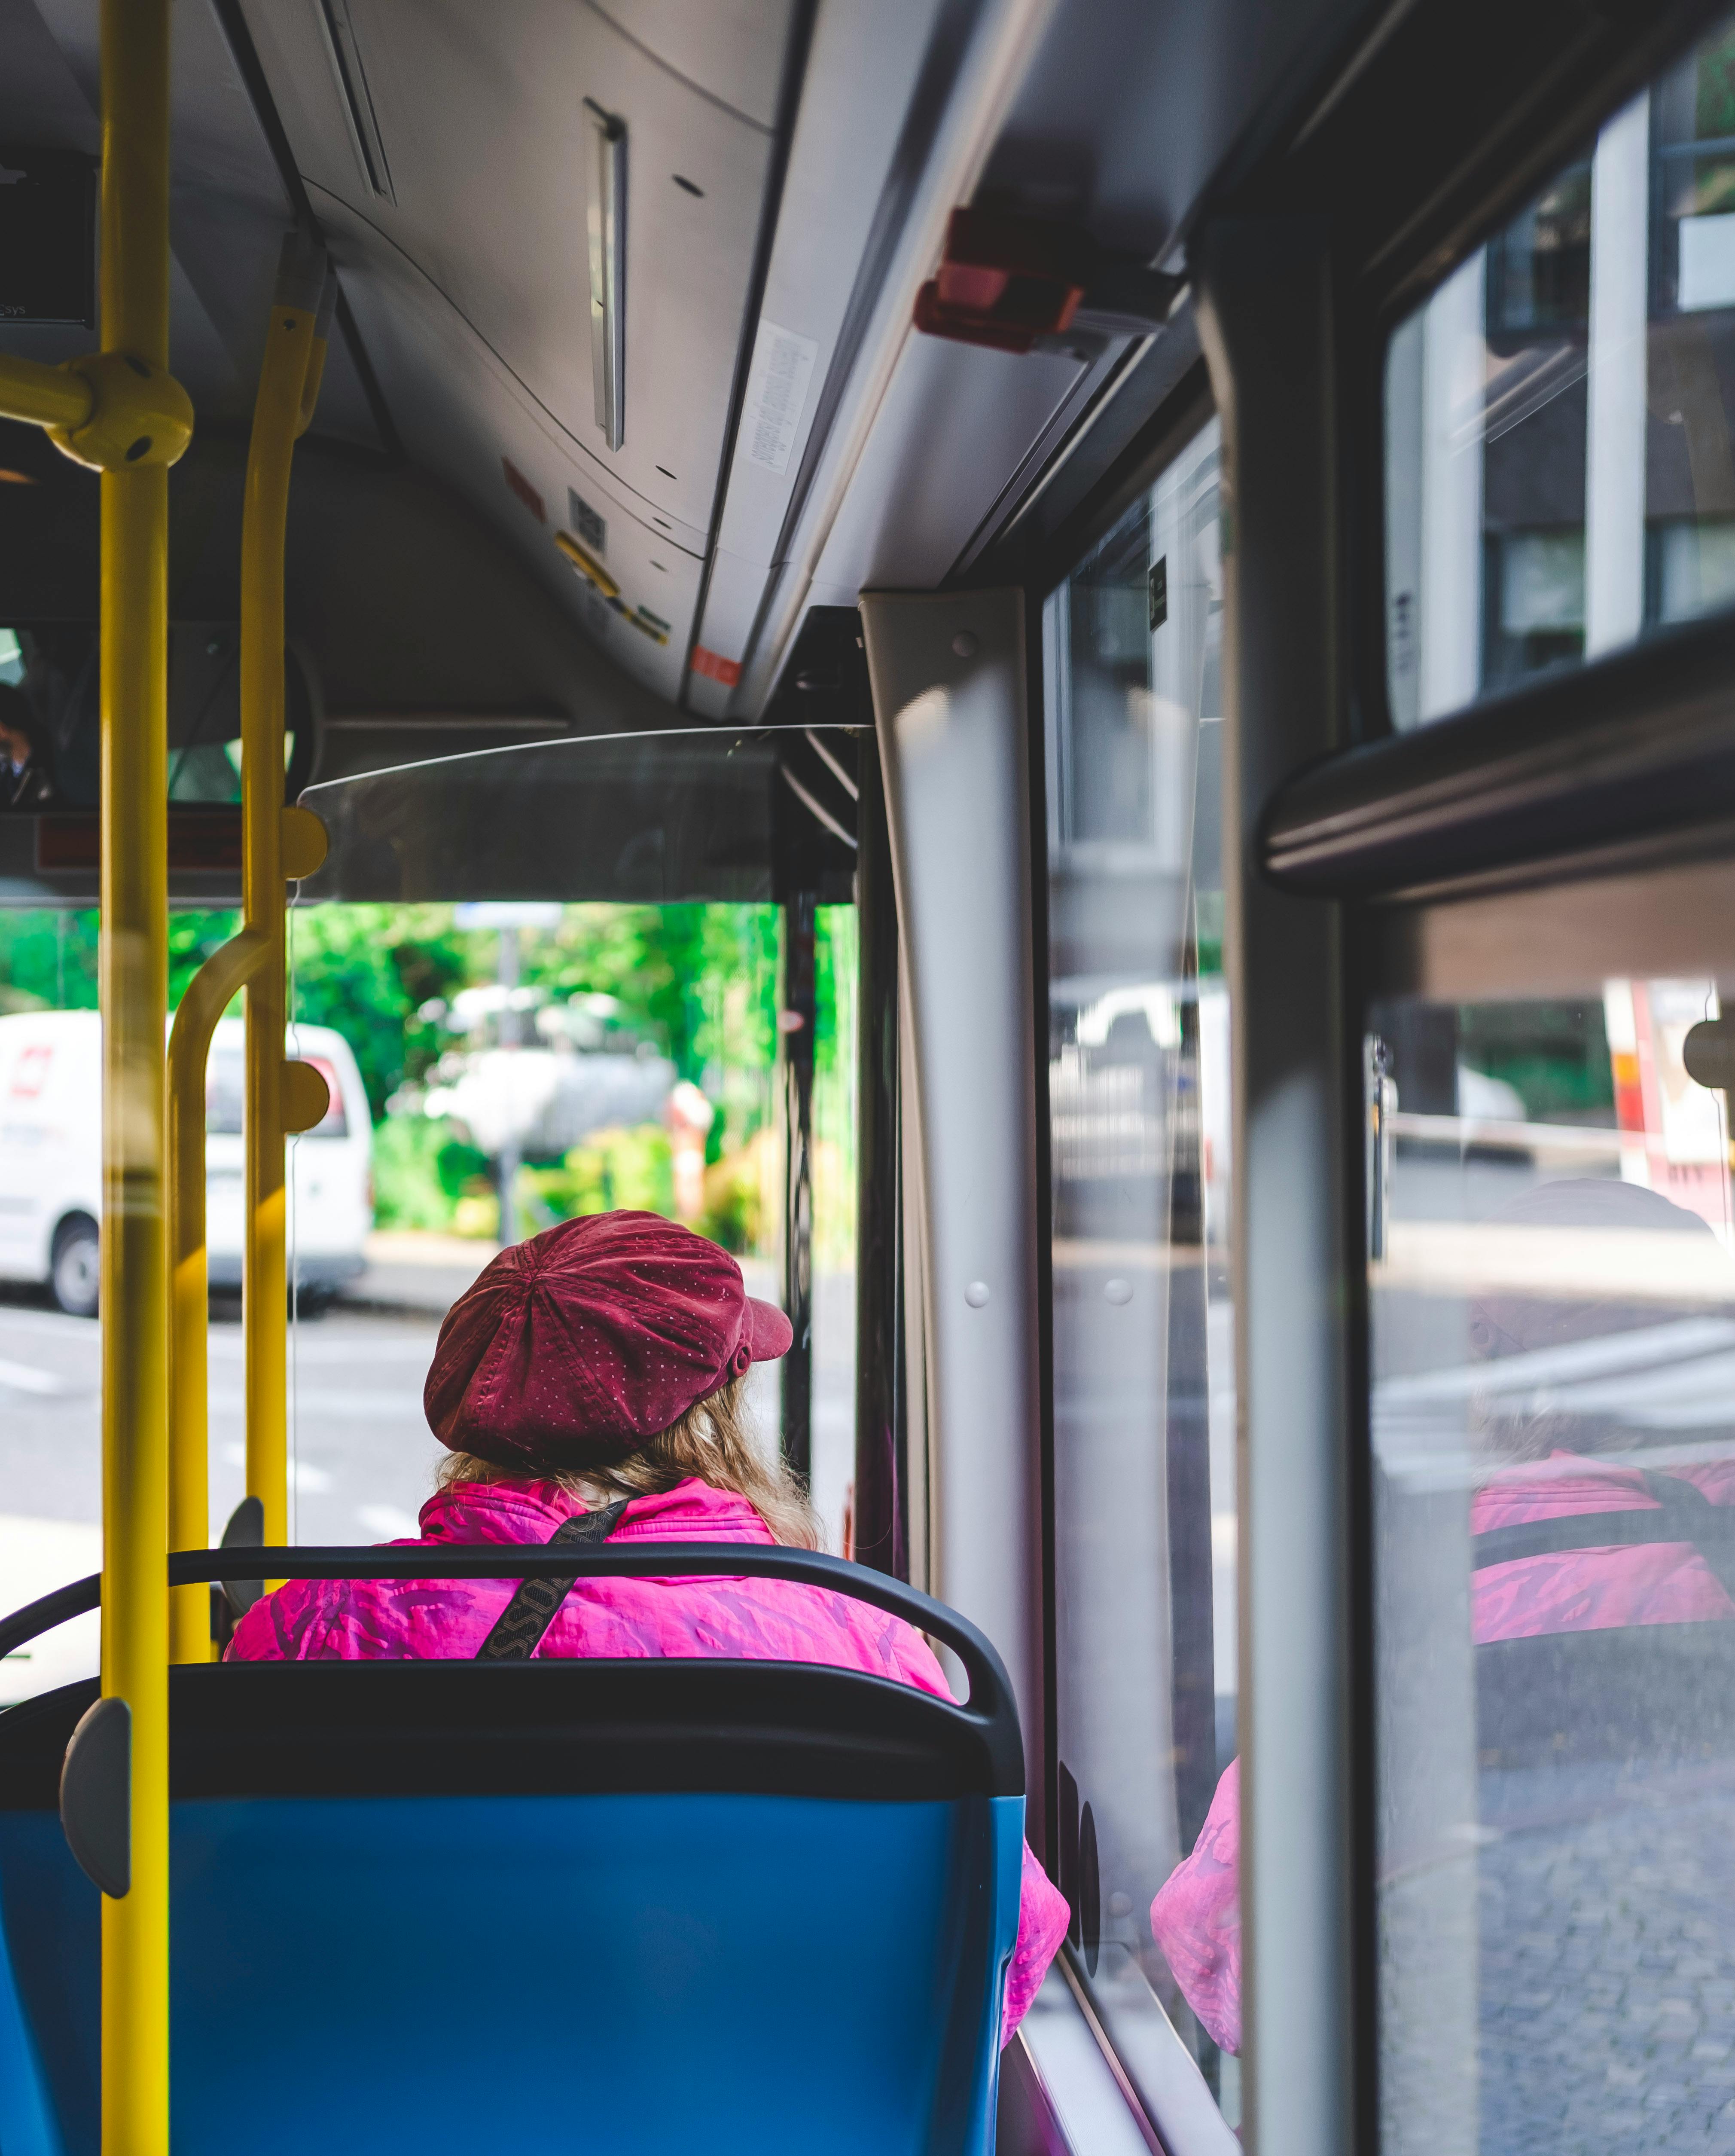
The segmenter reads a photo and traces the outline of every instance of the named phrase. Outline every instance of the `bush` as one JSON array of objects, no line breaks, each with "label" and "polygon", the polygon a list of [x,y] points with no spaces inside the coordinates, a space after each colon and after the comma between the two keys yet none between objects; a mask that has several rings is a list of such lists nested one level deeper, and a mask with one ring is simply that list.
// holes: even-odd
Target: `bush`
[{"label": "bush", "polygon": [[372,1154],[376,1222],[379,1226],[434,1232],[492,1235],[493,1226],[476,1224],[475,1198],[485,1195],[490,1208],[494,1204],[487,1156],[453,1135],[449,1122],[411,1113],[388,1115],[375,1128]]},{"label": "bush", "polygon": [[[440,1188],[453,1201],[492,1187],[490,1158],[470,1142],[448,1136],[439,1146],[436,1158],[436,1168]],[[444,1132],[450,1127],[442,1121],[436,1126]]]},{"label": "bush", "polygon": [[705,1211],[695,1225],[702,1233],[736,1255],[760,1251],[774,1227],[776,1178],[780,1165],[775,1132],[763,1130],[743,1147],[716,1161],[705,1171]]},{"label": "bush", "polygon": [[668,1134],[657,1124],[644,1124],[631,1129],[617,1126],[596,1132],[567,1152],[558,1166],[526,1169],[522,1186],[557,1219],[575,1218],[619,1209],[642,1209],[672,1217],[674,1212],[672,1159]]}]

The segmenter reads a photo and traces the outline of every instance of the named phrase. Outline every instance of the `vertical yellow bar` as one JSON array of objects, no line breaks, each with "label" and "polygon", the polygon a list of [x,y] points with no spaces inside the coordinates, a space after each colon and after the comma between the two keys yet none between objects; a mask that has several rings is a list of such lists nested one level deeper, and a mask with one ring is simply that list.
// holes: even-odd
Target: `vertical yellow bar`
[{"label": "vertical yellow bar", "polygon": [[[168,1541],[174,1549],[205,1548],[209,1541],[208,1358],[208,1289],[206,1215],[205,1081],[209,1031],[194,1024],[185,997],[175,1022],[169,1060],[169,1153],[171,1300],[168,1364]],[[170,1655],[176,1664],[212,1660],[209,1588],[199,1584],[170,1589]]]},{"label": "vertical yellow bar", "polygon": [[[102,1692],[126,1699],[131,1714],[131,1884],[125,1899],[102,1898],[102,2148],[105,2156],[168,2156],[169,2138],[167,1485],[167,1255],[164,1215],[167,960],[167,469],[156,465],[101,475],[100,620],[102,839],[100,984],[104,1026],[103,1447],[105,1537]],[[103,346],[166,370],[168,362],[169,0],[102,0],[101,328]]]},{"label": "vertical yellow bar", "polygon": [[285,762],[284,664],[284,561],[290,475],[324,278],[323,257],[298,257],[293,245],[285,250],[256,402],[247,475],[242,539],[240,678],[244,811],[244,906],[246,927],[265,938],[269,948],[246,993],[245,1230],[244,1253],[247,1490],[262,1502],[265,1543],[288,1543],[286,1194],[282,1082],[286,1024],[285,893],[281,843]]}]

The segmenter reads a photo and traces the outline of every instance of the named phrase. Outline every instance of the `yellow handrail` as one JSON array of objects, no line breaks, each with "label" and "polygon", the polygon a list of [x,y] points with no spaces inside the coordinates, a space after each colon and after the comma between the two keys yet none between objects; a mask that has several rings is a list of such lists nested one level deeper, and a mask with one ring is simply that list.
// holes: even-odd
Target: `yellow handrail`
[{"label": "yellow handrail", "polygon": [[[172,1312],[169,1345],[169,1546],[176,1550],[206,1547],[209,1536],[208,1358],[208,1281],[206,1207],[207,1068],[214,1029],[231,1000],[270,953],[269,938],[245,927],[205,962],[187,986],[176,1014],[168,1046],[168,1138]],[[212,1656],[208,1588],[195,1585],[171,1589],[171,1660],[177,1663],[208,1661]]]},{"label": "yellow handrail", "polygon": [[95,397],[90,384],[62,366],[50,366],[0,353],[0,412],[11,419],[70,431],[82,427],[89,418]]},{"label": "yellow handrail", "polygon": [[285,245],[256,402],[246,480],[241,562],[240,706],[243,762],[243,891],[245,927],[264,938],[269,948],[247,985],[244,1278],[247,1490],[262,1503],[266,1543],[288,1542],[286,1209],[284,1082],[286,998],[285,894],[282,839],[285,757],[285,547],[293,444],[311,414],[316,352],[332,290],[324,256],[293,235]]},{"label": "yellow handrail", "polygon": [[[169,1139],[169,1236],[172,1300],[169,1348],[169,1530],[171,1547],[180,1551],[208,1546],[209,1528],[206,1078],[212,1039],[227,1006],[269,955],[269,938],[245,927],[208,958],[187,986],[171,1032],[168,1057]],[[171,1661],[205,1662],[213,1657],[208,1589],[194,1586],[171,1589]],[[326,856],[325,828],[311,811],[295,805],[283,809],[283,866],[294,880],[312,875]],[[330,1106],[323,1081],[310,1065],[287,1067],[313,1084],[305,1106],[285,1116],[288,1129],[312,1128]]]},{"label": "yellow handrail", "polygon": [[102,1897],[101,2142],[104,2156],[167,2156],[169,1938],[167,1517],[167,1251],[164,1218],[167,957],[167,465],[186,444],[143,422],[130,443],[88,438],[102,420],[106,385],[161,393],[167,376],[169,323],[169,0],[102,0],[101,362],[90,416],[59,438],[72,452],[103,464],[100,564],[101,898],[100,999],[104,1014],[103,1428],[104,1531],[102,1694],[126,1700],[131,1712],[131,1888],[123,1898]]}]

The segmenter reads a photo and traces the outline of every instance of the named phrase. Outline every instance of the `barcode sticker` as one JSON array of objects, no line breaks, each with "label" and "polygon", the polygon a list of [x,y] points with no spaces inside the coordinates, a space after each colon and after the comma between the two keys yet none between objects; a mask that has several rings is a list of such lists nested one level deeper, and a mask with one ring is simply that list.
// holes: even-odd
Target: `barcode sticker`
[{"label": "barcode sticker", "polygon": [[815,341],[761,318],[747,398],[747,460],[779,476],[786,473],[803,410],[818,348]]}]

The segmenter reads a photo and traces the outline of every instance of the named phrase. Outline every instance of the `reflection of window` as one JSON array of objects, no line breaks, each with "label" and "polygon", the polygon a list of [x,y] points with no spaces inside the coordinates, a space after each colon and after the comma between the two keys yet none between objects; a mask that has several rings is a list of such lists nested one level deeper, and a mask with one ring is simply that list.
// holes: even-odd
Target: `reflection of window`
[{"label": "reflection of window", "polygon": [[1735,305],[1735,213],[1725,213],[1714,215],[1696,215],[1682,220],[1678,231],[1679,258],[1677,304],[1681,311],[1702,311]]},{"label": "reflection of window", "polygon": [[1484,675],[1491,685],[1528,674],[1582,655],[1584,634],[1584,535],[1581,530],[1506,532],[1491,538],[1489,645]]},{"label": "reflection of window", "polygon": [[1735,306],[1735,35],[1727,31],[1709,41],[1662,80],[1654,94],[1655,191],[1661,256],[1655,270],[1658,311],[1698,312]]},{"label": "reflection of window", "polygon": [[1735,517],[1703,520],[1680,519],[1653,526],[1650,535],[1655,595],[1652,609],[1655,619],[1663,623],[1681,621],[1735,605]]},{"label": "reflection of window", "polygon": [[1386,614],[1389,712],[1400,730],[1442,716],[1544,670],[1622,649],[1659,625],[1735,605],[1725,534],[1735,514],[1735,16],[1598,127],[1590,153],[1567,166],[1393,333],[1386,361]]},{"label": "reflection of window", "polygon": [[[239,737],[221,741],[194,742],[172,752],[169,798],[176,803],[239,803],[242,798],[241,771],[243,750]],[[287,728],[285,739],[285,767],[287,773],[295,765],[296,732]]]},{"label": "reflection of window", "polygon": [[1582,330],[1589,311],[1591,208],[1591,167],[1587,161],[1569,167],[1491,242],[1487,251],[1487,307],[1490,333]]}]

